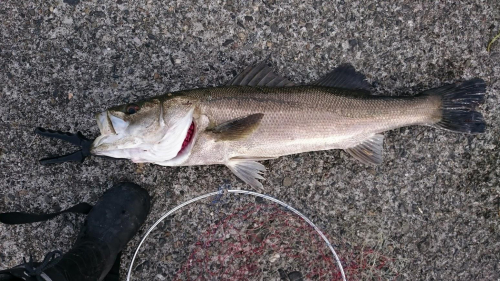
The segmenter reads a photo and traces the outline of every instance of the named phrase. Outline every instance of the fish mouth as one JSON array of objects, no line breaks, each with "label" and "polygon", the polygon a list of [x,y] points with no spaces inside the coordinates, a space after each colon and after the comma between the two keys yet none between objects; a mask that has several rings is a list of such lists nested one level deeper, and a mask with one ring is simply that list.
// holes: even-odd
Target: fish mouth
[{"label": "fish mouth", "polygon": [[177,157],[185,152],[188,147],[192,147],[190,145],[194,139],[195,129],[195,124],[193,120],[187,132],[183,142],[181,148],[177,154],[176,158]]},{"label": "fish mouth", "polygon": [[96,116],[97,123],[100,131],[101,136],[113,135],[117,135],[115,130],[111,119],[110,119],[108,111],[103,111],[105,112],[98,113]]},{"label": "fish mouth", "polygon": [[[118,117],[113,115],[109,111],[105,111],[100,113],[96,114],[96,120],[100,131],[100,135],[94,141],[92,145],[91,152],[96,155],[104,155],[108,150],[110,145],[124,137],[121,134],[128,124],[127,122]],[[123,149],[128,147],[122,147]]]}]

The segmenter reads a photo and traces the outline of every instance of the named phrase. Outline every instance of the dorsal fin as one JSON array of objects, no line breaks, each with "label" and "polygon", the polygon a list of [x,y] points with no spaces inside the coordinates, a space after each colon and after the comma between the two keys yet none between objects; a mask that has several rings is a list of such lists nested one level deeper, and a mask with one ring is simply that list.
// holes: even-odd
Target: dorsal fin
[{"label": "dorsal fin", "polygon": [[264,114],[258,113],[230,120],[221,124],[210,130],[214,134],[218,140],[236,140],[244,138],[248,136],[252,133],[257,129]]},{"label": "dorsal fin", "polygon": [[227,83],[227,85],[252,86],[279,87],[292,86],[296,85],[294,83],[274,73],[272,69],[267,66],[265,62],[262,62],[257,65],[248,67],[241,73],[234,78],[234,79]]},{"label": "dorsal fin", "polygon": [[342,88],[346,89],[363,90],[370,91],[371,86],[366,80],[366,76],[356,71],[352,65],[348,64],[343,64],[338,67],[313,84],[321,86],[330,87]]},{"label": "dorsal fin", "polygon": [[383,134],[377,134],[360,144],[354,147],[344,150],[349,154],[361,162],[368,165],[378,165],[382,163],[383,157]]}]

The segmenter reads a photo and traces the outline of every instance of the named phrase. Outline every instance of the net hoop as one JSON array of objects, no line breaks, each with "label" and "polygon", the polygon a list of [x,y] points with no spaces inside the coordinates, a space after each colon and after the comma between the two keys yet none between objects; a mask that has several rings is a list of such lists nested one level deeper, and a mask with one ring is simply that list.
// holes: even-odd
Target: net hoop
[{"label": "net hoop", "polygon": [[[236,194],[250,195],[272,201],[291,211],[302,218],[305,221],[317,232],[327,245],[334,257],[341,274],[343,281],[346,281],[344,270],[339,258],[332,245],[328,239],[323,233],[315,224],[299,211],[287,204],[273,197],[263,194],[251,191],[243,190],[237,190],[227,189],[226,192]],[[143,244],[151,232],[165,219],[169,216],[185,206],[203,199],[209,197],[213,196],[222,195],[224,190],[207,193],[187,201],[177,206],[170,210],[157,220],[148,230],[141,240],[134,254],[129,267],[127,275],[127,281],[130,281],[132,273],[133,266],[136,258]]]}]

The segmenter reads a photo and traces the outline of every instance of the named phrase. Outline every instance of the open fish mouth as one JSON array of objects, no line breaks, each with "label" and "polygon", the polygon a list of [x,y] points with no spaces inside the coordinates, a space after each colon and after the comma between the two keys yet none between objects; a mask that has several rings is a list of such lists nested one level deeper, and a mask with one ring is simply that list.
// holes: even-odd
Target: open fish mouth
[{"label": "open fish mouth", "polygon": [[110,137],[115,136],[115,138],[117,134],[115,130],[112,122],[110,118],[109,117],[108,111],[104,111],[104,112],[99,113],[96,115],[96,119],[100,132],[100,136],[96,138],[92,146],[92,152],[95,154],[99,154],[100,151],[97,148],[105,141]]},{"label": "open fish mouth", "polygon": [[112,121],[109,116],[108,111],[104,111],[96,115],[96,118],[100,132],[101,136],[116,134]]},{"label": "open fish mouth", "polygon": [[[92,154],[100,155],[106,152],[109,148],[109,146],[118,141],[124,136],[119,134],[125,130],[129,123],[113,115],[109,111],[105,111],[96,115],[96,119],[100,132],[100,136],[95,139],[92,145]],[[121,149],[129,148],[126,145],[122,145]]]}]

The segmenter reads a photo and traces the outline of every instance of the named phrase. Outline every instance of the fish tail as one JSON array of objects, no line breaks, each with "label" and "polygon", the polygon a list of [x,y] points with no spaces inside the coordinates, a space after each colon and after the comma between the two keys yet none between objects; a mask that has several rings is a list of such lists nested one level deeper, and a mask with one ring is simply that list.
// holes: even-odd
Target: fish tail
[{"label": "fish tail", "polygon": [[433,126],[455,132],[476,134],[485,132],[486,125],[481,113],[476,111],[476,107],[480,104],[484,102],[486,89],[485,81],[479,78],[476,78],[457,84],[448,85],[426,91],[421,94],[426,95],[441,96],[441,119]]}]

